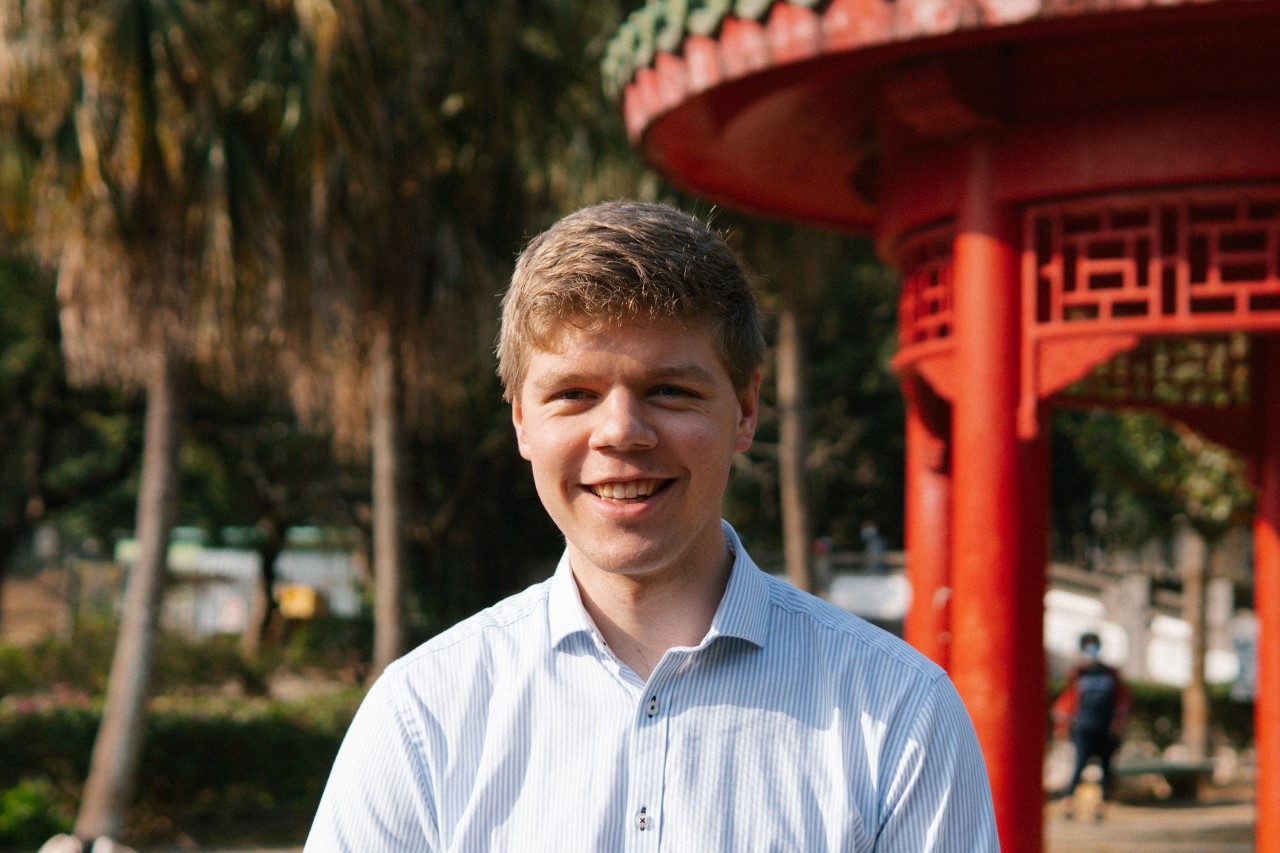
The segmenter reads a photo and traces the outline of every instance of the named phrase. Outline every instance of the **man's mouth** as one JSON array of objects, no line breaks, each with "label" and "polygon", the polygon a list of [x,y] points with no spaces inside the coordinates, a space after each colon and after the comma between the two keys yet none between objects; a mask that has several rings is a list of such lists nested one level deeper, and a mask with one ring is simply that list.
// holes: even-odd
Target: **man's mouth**
[{"label": "man's mouth", "polygon": [[636,502],[650,497],[662,486],[664,481],[659,479],[647,479],[643,480],[632,480],[624,482],[610,482],[595,484],[589,487],[590,492],[605,500],[615,502]]}]

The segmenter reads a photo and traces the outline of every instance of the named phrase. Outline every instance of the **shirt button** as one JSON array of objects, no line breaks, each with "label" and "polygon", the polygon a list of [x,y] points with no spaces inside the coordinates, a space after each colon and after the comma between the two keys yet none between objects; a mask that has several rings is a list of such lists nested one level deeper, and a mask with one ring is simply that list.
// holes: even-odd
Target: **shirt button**
[{"label": "shirt button", "polygon": [[648,717],[652,718],[658,713],[658,704],[656,695],[651,697],[646,706],[646,712]]},{"label": "shirt button", "polygon": [[636,817],[636,826],[640,831],[644,831],[650,828],[652,819],[646,812],[646,808],[642,807]]}]

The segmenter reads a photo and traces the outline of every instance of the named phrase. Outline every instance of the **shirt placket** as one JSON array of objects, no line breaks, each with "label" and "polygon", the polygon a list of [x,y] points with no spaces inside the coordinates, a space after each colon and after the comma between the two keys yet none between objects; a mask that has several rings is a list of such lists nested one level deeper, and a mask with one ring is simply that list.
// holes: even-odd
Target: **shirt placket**
[{"label": "shirt placket", "polygon": [[626,850],[632,853],[653,853],[662,849],[664,784],[669,748],[669,727],[673,695],[674,677],[683,661],[683,655],[669,652],[655,669],[645,687],[635,712],[630,762],[632,768],[628,801],[629,815]]}]

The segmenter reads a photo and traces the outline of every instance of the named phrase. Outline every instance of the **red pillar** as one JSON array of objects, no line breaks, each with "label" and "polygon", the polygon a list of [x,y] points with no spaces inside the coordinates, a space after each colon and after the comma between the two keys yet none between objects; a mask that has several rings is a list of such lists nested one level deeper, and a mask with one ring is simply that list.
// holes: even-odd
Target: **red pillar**
[{"label": "red pillar", "polygon": [[1031,481],[1019,476],[1020,444],[1015,430],[1019,379],[1020,318],[1017,253],[1018,223],[1014,211],[997,204],[992,192],[995,166],[992,143],[982,139],[972,144],[954,246],[955,396],[953,411],[953,574],[951,675],[972,717],[988,765],[1002,849],[1031,853],[1042,851],[1043,666],[1042,617],[1043,564],[1022,566],[1027,541],[1019,533],[1028,523],[1041,523],[1042,514],[1027,510],[1045,497],[1024,494]]},{"label": "red pillar", "polygon": [[[1037,793],[1034,812],[1038,831],[1042,823],[1045,722],[1048,718],[1047,669],[1044,640],[1045,599],[1049,558],[1050,423],[1042,416],[1036,438],[1019,442],[1020,485],[1019,554],[1015,631],[1019,644],[1017,657],[1011,662],[1016,666],[1017,691],[1014,695],[1018,718],[1017,740],[1012,746],[1013,758],[1025,772],[1018,783],[1033,787]],[[1019,807],[1031,808],[1030,801]]]},{"label": "red pillar", "polygon": [[940,411],[946,405],[935,398],[917,376],[904,379],[904,395],[906,399],[906,467],[905,534],[907,576],[911,585],[912,595],[904,626],[904,636],[909,643],[944,668],[949,667],[951,638],[950,605],[951,588],[949,539],[951,526],[950,507],[951,484],[947,456],[947,420]]},{"label": "red pillar", "polygon": [[1260,853],[1280,853],[1280,341],[1268,340],[1261,364],[1262,448],[1258,462],[1257,512],[1254,529],[1255,575],[1254,597],[1259,623],[1255,716],[1255,743],[1257,751],[1256,784],[1257,821],[1256,826],[1256,850]]}]

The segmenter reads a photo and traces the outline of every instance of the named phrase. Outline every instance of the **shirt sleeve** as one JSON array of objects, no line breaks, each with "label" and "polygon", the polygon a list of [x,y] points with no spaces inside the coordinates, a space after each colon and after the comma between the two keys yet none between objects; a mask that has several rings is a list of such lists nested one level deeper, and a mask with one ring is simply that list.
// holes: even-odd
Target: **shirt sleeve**
[{"label": "shirt sleeve", "polygon": [[304,853],[373,853],[384,851],[431,853],[440,849],[434,801],[424,760],[423,739],[409,728],[395,702],[393,685],[384,677],[374,684],[357,712],[339,750],[304,848]]},{"label": "shirt sleeve", "polygon": [[1078,668],[1073,668],[1068,674],[1062,691],[1054,701],[1051,708],[1054,718],[1066,720],[1074,715],[1078,690]]},{"label": "shirt sleeve", "polygon": [[879,853],[926,851],[930,853],[994,853],[1000,849],[990,788],[982,753],[968,713],[950,681],[940,674],[917,713],[888,790],[885,805],[887,815],[874,848]]}]

